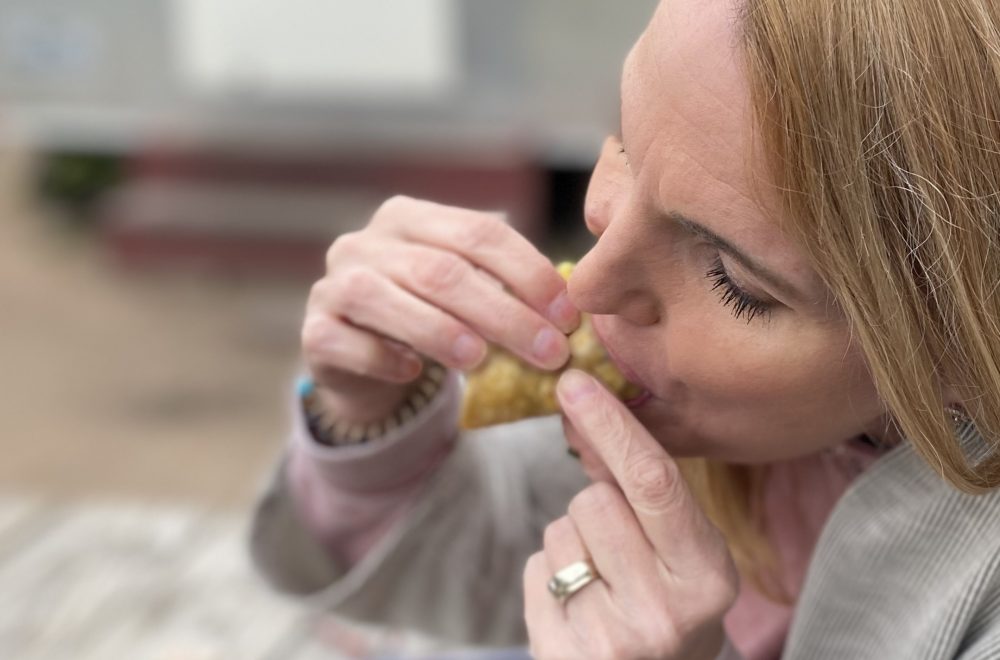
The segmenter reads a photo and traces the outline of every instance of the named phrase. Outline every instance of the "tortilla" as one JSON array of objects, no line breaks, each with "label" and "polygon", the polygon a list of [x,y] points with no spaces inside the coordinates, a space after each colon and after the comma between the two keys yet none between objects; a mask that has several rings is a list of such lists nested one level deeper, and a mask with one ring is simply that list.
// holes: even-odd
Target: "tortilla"
[{"label": "tortilla", "polygon": [[[558,371],[542,371],[499,347],[492,347],[483,363],[468,375],[459,426],[470,429],[512,422],[527,418],[559,413],[559,408],[555,393],[555,387],[561,373],[570,368],[581,369],[593,375],[622,401],[638,396],[643,390],[627,381],[611,361],[593,330],[589,315],[583,314],[579,328],[568,336],[572,356],[567,364]],[[557,268],[566,279],[573,268],[573,263],[561,263]]]}]

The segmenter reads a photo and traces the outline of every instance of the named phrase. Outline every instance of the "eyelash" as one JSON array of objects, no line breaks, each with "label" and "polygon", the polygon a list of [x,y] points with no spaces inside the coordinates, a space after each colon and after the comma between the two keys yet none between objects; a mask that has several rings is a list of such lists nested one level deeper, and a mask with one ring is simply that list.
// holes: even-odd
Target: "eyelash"
[{"label": "eyelash", "polygon": [[721,300],[724,307],[732,307],[732,313],[738,319],[744,316],[748,325],[756,317],[762,317],[766,319],[770,317],[771,309],[769,305],[746,292],[733,281],[724,267],[721,258],[717,257],[706,277],[713,282],[712,291],[720,290]]},{"label": "eyelash", "polygon": [[[724,307],[732,307],[732,313],[738,319],[744,316],[748,325],[756,317],[770,318],[771,309],[769,305],[746,292],[733,281],[726,270],[720,257],[718,256],[706,276],[713,282],[712,291],[721,289],[721,301]],[[618,153],[624,158],[625,164],[628,167],[628,158],[624,145],[619,144]]]}]

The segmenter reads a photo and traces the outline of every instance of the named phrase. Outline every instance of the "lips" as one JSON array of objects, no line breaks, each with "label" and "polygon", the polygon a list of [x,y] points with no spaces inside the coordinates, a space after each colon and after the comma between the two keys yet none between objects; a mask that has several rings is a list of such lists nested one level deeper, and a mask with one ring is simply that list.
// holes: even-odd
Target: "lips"
[{"label": "lips", "polygon": [[653,396],[650,390],[631,368],[618,357],[613,349],[606,340],[596,317],[592,317],[591,323],[598,340],[605,349],[609,357],[627,381],[642,389],[640,394],[625,401],[625,405],[630,408],[636,408],[650,400]]},{"label": "lips", "polygon": [[623,402],[625,406],[634,409],[640,407],[652,398],[652,393],[648,390],[644,390],[637,396],[629,399]]}]

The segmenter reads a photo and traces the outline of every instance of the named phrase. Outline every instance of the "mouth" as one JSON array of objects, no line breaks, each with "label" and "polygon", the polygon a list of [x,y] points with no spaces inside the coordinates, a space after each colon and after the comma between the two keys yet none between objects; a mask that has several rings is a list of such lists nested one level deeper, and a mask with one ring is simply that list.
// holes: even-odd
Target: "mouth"
[{"label": "mouth", "polygon": [[635,397],[628,399],[623,402],[625,406],[631,409],[635,409],[640,407],[654,397],[649,390],[644,389],[640,394]]},{"label": "mouth", "polygon": [[617,356],[614,350],[608,343],[597,322],[597,319],[592,317],[591,322],[594,332],[598,340],[607,353],[610,359],[628,382],[634,385],[642,391],[639,394],[624,401],[624,405],[632,410],[640,407],[653,398],[653,394],[649,389],[630,367]]}]

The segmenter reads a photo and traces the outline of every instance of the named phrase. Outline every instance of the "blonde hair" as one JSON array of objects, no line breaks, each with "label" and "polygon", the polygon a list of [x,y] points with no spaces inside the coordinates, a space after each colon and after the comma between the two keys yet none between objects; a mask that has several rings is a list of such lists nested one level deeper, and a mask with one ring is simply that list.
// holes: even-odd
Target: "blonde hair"
[{"label": "blonde hair", "polygon": [[[745,0],[738,27],[762,146],[784,205],[785,228],[806,251],[847,320],[891,420],[929,466],[958,489],[980,494],[1000,485],[1000,455],[994,447],[1000,431],[1000,197],[1000,5],[993,0]],[[733,515],[759,496],[760,479],[747,477],[748,467],[688,467],[711,474],[716,483],[699,488],[729,539],[741,568],[752,576],[773,563],[761,545],[761,529]],[[966,410],[992,451],[976,462],[962,450],[946,405],[958,403]]]}]

